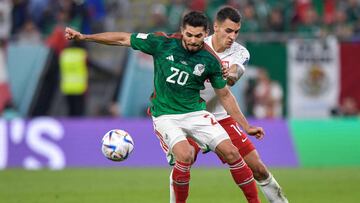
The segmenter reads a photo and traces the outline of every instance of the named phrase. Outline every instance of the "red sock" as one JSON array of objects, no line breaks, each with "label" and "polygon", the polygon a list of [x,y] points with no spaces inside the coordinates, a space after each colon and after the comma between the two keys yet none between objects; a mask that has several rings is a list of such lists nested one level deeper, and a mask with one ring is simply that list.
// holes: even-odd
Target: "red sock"
[{"label": "red sock", "polygon": [[258,193],[256,183],[254,180],[252,171],[251,170],[246,164],[243,159],[240,158],[239,160],[233,163],[229,164],[230,168],[230,171],[235,182],[241,189],[246,197],[249,203],[260,203],[260,198],[259,200]]},{"label": "red sock", "polygon": [[176,161],[175,165],[174,165],[172,174],[173,184],[174,191],[176,199],[176,203],[185,203],[188,196],[189,187],[190,175],[190,170],[191,164],[189,163],[183,163]]}]

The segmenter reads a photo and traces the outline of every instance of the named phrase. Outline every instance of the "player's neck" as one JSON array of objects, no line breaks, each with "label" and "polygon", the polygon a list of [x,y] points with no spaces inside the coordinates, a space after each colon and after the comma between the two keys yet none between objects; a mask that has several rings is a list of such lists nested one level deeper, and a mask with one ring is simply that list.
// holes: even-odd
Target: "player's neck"
[{"label": "player's neck", "polygon": [[215,52],[220,53],[224,52],[226,49],[226,47],[222,46],[216,38],[217,37],[215,33],[212,37],[211,44],[212,42],[212,46]]}]

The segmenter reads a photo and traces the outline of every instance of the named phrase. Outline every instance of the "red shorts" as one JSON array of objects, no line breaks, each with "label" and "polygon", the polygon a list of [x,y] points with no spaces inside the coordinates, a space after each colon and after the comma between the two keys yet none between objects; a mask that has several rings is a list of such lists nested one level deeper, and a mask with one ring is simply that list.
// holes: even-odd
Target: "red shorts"
[{"label": "red shorts", "polygon": [[[250,139],[248,139],[247,135],[241,130],[240,129],[237,123],[233,118],[229,117],[222,120],[218,121],[228,134],[234,146],[238,148],[239,150],[240,155],[243,157],[250,153],[251,151],[255,150],[255,148]],[[195,159],[200,150],[199,146],[190,138],[188,138],[189,142],[195,149]],[[223,158],[219,156],[223,163],[227,163],[223,160]]]}]

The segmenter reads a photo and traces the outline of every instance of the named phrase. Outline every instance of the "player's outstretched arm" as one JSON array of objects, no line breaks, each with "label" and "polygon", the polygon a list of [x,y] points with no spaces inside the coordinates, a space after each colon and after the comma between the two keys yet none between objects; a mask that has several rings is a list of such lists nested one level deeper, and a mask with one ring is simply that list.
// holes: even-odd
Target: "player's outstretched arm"
[{"label": "player's outstretched arm", "polygon": [[110,45],[125,46],[129,47],[131,45],[130,42],[131,33],[121,32],[107,32],[95,34],[91,34],[89,35],[83,34],[75,30],[68,27],[65,30],[65,38],[69,40],[81,40],[90,41],[102,44]]},{"label": "player's outstretched arm", "polygon": [[241,111],[235,98],[231,92],[228,87],[225,87],[221,89],[215,89],[215,91],[220,101],[225,109],[229,114],[232,118],[236,120],[246,132],[248,134],[254,136],[258,139],[262,139],[264,135],[264,130],[260,127],[250,126],[245,117]]}]

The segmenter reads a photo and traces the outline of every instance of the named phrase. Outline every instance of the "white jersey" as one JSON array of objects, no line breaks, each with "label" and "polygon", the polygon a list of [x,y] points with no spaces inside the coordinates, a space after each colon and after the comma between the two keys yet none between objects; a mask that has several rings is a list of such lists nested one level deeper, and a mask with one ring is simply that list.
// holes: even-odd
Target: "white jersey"
[{"label": "white jersey", "polygon": [[[238,43],[234,42],[231,47],[227,49],[223,52],[219,53],[215,51],[212,45],[212,35],[204,39],[206,44],[214,51],[221,61],[229,64],[229,67],[236,64],[238,69],[237,71],[240,77],[244,73],[245,69],[245,66],[248,62],[250,58],[250,55],[247,49]],[[201,96],[207,103],[207,111],[208,111],[215,115],[217,120],[221,120],[229,116],[226,111],[218,99],[210,82],[206,80],[205,84],[205,89],[199,92]]]}]

